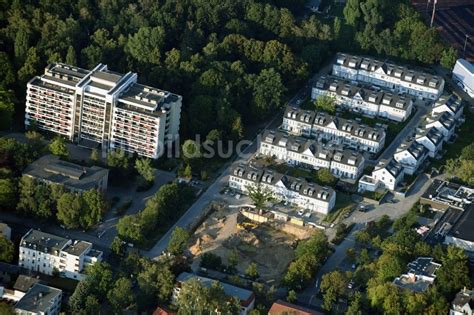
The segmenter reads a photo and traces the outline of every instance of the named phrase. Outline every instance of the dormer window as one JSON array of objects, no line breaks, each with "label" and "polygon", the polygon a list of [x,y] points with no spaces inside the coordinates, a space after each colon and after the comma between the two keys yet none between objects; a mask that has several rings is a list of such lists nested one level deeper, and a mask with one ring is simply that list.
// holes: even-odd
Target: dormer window
[{"label": "dormer window", "polygon": [[329,88],[329,90],[335,92],[337,88],[337,84],[336,83],[332,83]]},{"label": "dormer window", "polygon": [[394,76],[400,78],[402,74],[402,70],[398,69],[396,70],[395,70],[394,74],[396,75]]},{"label": "dormer window", "polygon": [[436,79],[431,79],[429,83],[429,86],[435,88],[437,86],[438,82],[438,80]]},{"label": "dormer window", "polygon": [[396,107],[402,109],[404,106],[404,102],[402,100],[399,100],[398,102],[397,100]]},{"label": "dormer window", "polygon": [[354,68],[356,67],[356,61],[355,60],[351,60],[349,63],[349,67]]},{"label": "dormer window", "polygon": [[367,61],[363,61],[361,64],[361,69],[363,69],[367,70],[369,65],[369,62]]},{"label": "dormer window", "polygon": [[344,63],[344,59],[346,59],[342,56],[341,56],[337,58],[337,63],[341,65]]},{"label": "dormer window", "polygon": [[405,76],[405,80],[408,81],[412,81],[413,79],[413,73],[409,72],[411,73],[407,73]]},{"label": "dormer window", "polygon": [[369,102],[375,103],[376,101],[376,96],[372,94],[372,95],[369,96]]},{"label": "dormer window", "polygon": [[391,100],[391,98],[389,97],[384,97],[382,103],[383,101],[383,104],[389,105]]},{"label": "dormer window", "polygon": [[426,79],[424,76],[419,76],[416,81],[418,84],[424,84]]}]

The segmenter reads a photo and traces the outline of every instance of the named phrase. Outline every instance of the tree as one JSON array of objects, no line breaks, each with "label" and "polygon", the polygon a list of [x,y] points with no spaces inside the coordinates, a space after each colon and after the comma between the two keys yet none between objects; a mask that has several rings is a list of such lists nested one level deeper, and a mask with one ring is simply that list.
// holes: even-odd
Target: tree
[{"label": "tree", "polygon": [[141,27],[136,34],[130,35],[127,43],[126,50],[129,54],[140,62],[156,64],[160,64],[161,50],[163,47],[165,39],[165,31],[163,27],[159,26],[157,27]]},{"label": "tree", "polygon": [[282,99],[285,89],[280,75],[275,69],[272,68],[268,69],[263,69],[260,73],[255,79],[253,86],[253,97],[255,105],[255,109],[257,117],[263,118],[267,116],[268,114],[281,107],[282,103]]},{"label": "tree", "polygon": [[322,96],[318,96],[315,102],[316,111],[317,110],[318,110],[330,113],[335,113],[336,107],[335,103],[335,99],[333,97],[325,95],[320,95]]},{"label": "tree", "polygon": [[14,71],[13,66],[8,56],[4,51],[0,52],[0,67],[3,71],[3,75],[0,79],[0,87],[5,87],[11,84],[15,81],[15,75]]},{"label": "tree", "polygon": [[80,224],[81,215],[83,207],[83,201],[80,195],[73,193],[67,192],[62,195],[59,199],[57,205],[57,219],[68,228],[78,228]]},{"label": "tree", "polygon": [[360,292],[356,291],[352,298],[348,308],[345,314],[348,315],[362,315],[362,295]]},{"label": "tree", "polygon": [[437,284],[442,294],[450,298],[454,296],[455,293],[461,289],[470,285],[469,274],[468,259],[463,249],[453,246],[448,246],[446,253],[442,259],[440,268],[437,272]]},{"label": "tree", "polygon": [[290,290],[289,292],[288,290],[288,296],[287,294],[286,300],[290,303],[295,303],[297,300],[297,295],[295,291],[294,290]]},{"label": "tree", "polygon": [[367,291],[367,295],[372,307],[376,308],[382,311],[386,314],[401,314],[403,309],[402,306],[402,300],[397,287],[393,283],[387,282],[386,283],[373,286],[369,286]]},{"label": "tree", "polygon": [[330,311],[337,300],[340,296],[344,295],[347,286],[348,280],[348,276],[343,272],[339,270],[336,270],[329,273],[324,274],[321,279],[321,283],[320,288],[324,295],[323,302],[323,308],[328,311]]},{"label": "tree", "polygon": [[132,284],[130,280],[121,276],[115,283],[111,290],[107,293],[107,297],[114,310],[117,312],[121,312],[129,308],[134,303],[135,299],[134,292],[132,288]]},{"label": "tree", "polygon": [[33,77],[37,72],[36,68],[37,68],[40,61],[39,57],[37,53],[37,48],[35,47],[31,47],[30,49],[29,47],[26,57],[26,59],[23,65],[18,71],[18,78],[21,82],[25,82]]},{"label": "tree", "polygon": [[222,261],[221,257],[217,255],[210,252],[205,252],[207,253],[202,254],[200,264],[201,267],[214,270],[219,270],[222,266]]},{"label": "tree", "polygon": [[14,315],[16,314],[13,308],[6,302],[2,302],[4,301],[0,302],[0,314],[5,315]]},{"label": "tree", "polygon": [[66,144],[64,140],[61,136],[56,136],[53,140],[49,145],[49,149],[51,153],[64,159],[67,159],[69,155],[69,152]]},{"label": "tree", "polygon": [[273,192],[269,189],[266,187],[264,187],[260,182],[255,185],[249,185],[246,187],[248,194],[249,198],[250,198],[257,209],[264,209],[266,206],[267,202],[269,202],[273,200]]},{"label": "tree", "polygon": [[85,229],[89,228],[95,224],[99,223],[102,219],[102,215],[106,209],[106,202],[103,195],[99,191],[95,189],[91,189],[85,192],[81,195],[83,202],[83,207],[81,212],[79,221],[81,226]]},{"label": "tree", "polygon": [[135,168],[140,175],[148,182],[153,182],[155,178],[155,171],[151,165],[151,160],[147,158],[143,158],[141,159],[137,159],[135,163]]},{"label": "tree", "polygon": [[5,210],[14,209],[15,206],[17,202],[17,184],[15,180],[13,179],[0,179],[0,210]]},{"label": "tree", "polygon": [[118,149],[119,150],[114,150],[109,152],[107,156],[107,165],[112,168],[120,169],[128,171],[129,169],[129,159],[126,154],[127,154],[124,150]]},{"label": "tree", "polygon": [[112,253],[120,257],[122,257],[125,255],[126,251],[126,245],[122,239],[118,236],[115,236],[110,246]]},{"label": "tree", "polygon": [[65,60],[65,63],[69,65],[77,65],[77,61],[76,54],[75,50],[73,46],[69,46],[67,52]]},{"label": "tree", "polygon": [[235,248],[231,250],[229,255],[228,258],[228,262],[229,266],[233,269],[235,269],[238,264],[239,260],[239,253]]},{"label": "tree", "polygon": [[447,69],[453,69],[458,57],[457,56],[457,52],[455,48],[451,47],[450,47],[442,51],[442,54],[441,55],[440,64]]},{"label": "tree", "polygon": [[254,280],[258,278],[259,276],[257,265],[255,262],[251,262],[245,271],[245,274],[249,277]]},{"label": "tree", "polygon": [[10,128],[11,127],[12,119],[14,112],[13,92],[6,90],[2,87],[0,85],[0,130],[6,130]]},{"label": "tree", "polygon": [[379,258],[377,262],[377,278],[382,282],[392,280],[399,275],[405,270],[405,265],[402,259],[401,259],[395,255],[386,253],[384,252]]},{"label": "tree", "polygon": [[173,231],[167,248],[168,252],[169,252],[174,255],[182,255],[187,247],[187,246],[189,239],[189,233],[184,229],[180,227],[176,227]]},{"label": "tree", "polygon": [[321,185],[334,187],[338,180],[330,171],[331,170],[324,168],[322,168],[315,172],[315,181],[319,184]]},{"label": "tree", "polygon": [[0,233],[0,261],[6,262],[8,263],[12,262],[14,254],[14,245],[11,241],[7,239],[2,235]]},{"label": "tree", "polygon": [[94,162],[98,162],[100,159],[99,152],[98,150],[94,148],[91,152],[90,159],[90,160]]},{"label": "tree", "polygon": [[140,217],[136,216],[129,215],[125,215],[118,221],[117,226],[117,233],[122,239],[136,243],[141,243],[144,239],[143,229],[141,227],[142,224],[140,220]]},{"label": "tree", "polygon": [[157,299],[161,302],[166,302],[171,295],[174,287],[174,275],[166,264],[159,264],[155,262],[151,262],[147,260],[143,265],[142,270],[138,273],[137,278],[138,285],[145,298],[153,301]]},{"label": "tree", "polygon": [[188,161],[197,158],[201,157],[200,147],[199,146],[194,140],[189,139],[184,142],[182,146],[183,158]]}]

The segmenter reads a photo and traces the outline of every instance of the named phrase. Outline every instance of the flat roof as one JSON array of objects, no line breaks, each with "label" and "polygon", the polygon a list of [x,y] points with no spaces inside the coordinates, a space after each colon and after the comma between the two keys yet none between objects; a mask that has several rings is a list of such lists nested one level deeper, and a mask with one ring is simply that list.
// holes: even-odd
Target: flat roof
[{"label": "flat roof", "polygon": [[92,244],[88,242],[82,241],[77,241],[76,243],[69,245],[65,248],[64,247],[63,251],[66,252],[71,255],[78,256],[82,255],[86,250],[92,247]]},{"label": "flat roof", "polygon": [[464,211],[460,218],[448,233],[450,236],[472,242],[474,242],[474,205],[470,204]]},{"label": "flat roof", "polygon": [[22,174],[29,176],[69,187],[80,190],[87,190],[96,188],[98,182],[108,175],[108,170],[97,166],[87,167],[60,160],[57,156],[51,155],[46,155],[31,163]]},{"label": "flat roof", "polygon": [[229,296],[238,298],[241,301],[248,301],[253,296],[253,292],[236,286],[232,285],[216,280],[204,277],[198,276],[194,274],[183,272],[178,276],[176,280],[181,283],[195,278],[199,280],[204,286],[208,287],[212,285],[212,282],[216,281],[220,283],[222,286],[226,295]]}]

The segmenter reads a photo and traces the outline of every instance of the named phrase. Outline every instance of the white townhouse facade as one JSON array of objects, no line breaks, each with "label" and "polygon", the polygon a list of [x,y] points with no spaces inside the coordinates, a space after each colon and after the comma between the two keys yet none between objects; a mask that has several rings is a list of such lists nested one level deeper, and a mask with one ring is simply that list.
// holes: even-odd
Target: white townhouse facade
[{"label": "white townhouse facade", "polygon": [[350,179],[355,180],[362,174],[365,164],[365,160],[363,155],[352,150],[344,149],[337,149],[323,146],[312,139],[301,138],[290,136],[283,132],[272,130],[265,130],[262,134],[259,144],[258,153],[265,156],[273,157],[286,162],[291,165],[306,167],[314,169],[326,168],[330,170],[333,175],[342,179]]},{"label": "white townhouse facade", "polygon": [[322,76],[313,87],[311,96],[313,101],[322,96],[327,96],[332,97],[337,105],[355,112],[374,117],[381,117],[400,122],[406,120],[411,114],[413,106],[413,99],[408,96],[398,95],[386,90],[375,87],[363,86],[351,82],[351,81],[331,76],[326,77]]},{"label": "white townhouse facade", "polygon": [[433,114],[425,118],[425,128],[434,128],[440,132],[444,137],[444,141],[451,139],[454,134],[456,125],[456,121],[449,113],[445,112],[440,114]]},{"label": "white townhouse facade", "polygon": [[474,292],[473,290],[469,290],[465,287],[464,289],[457,293],[455,298],[452,302],[451,308],[449,314],[450,315],[473,315],[474,313]]},{"label": "white townhouse facade", "polygon": [[347,147],[356,150],[366,151],[372,153],[377,153],[381,151],[384,146],[386,134],[382,128],[374,128],[359,123],[355,121],[333,116],[323,112],[317,112],[315,118],[312,130],[312,134],[316,139],[330,141],[334,141]]},{"label": "white townhouse facade", "polygon": [[382,128],[374,128],[359,123],[355,121],[333,116],[323,112],[310,111],[292,107],[288,107],[285,111],[281,128],[292,135],[314,138],[318,140],[332,141],[351,149],[370,152],[377,153],[384,147],[386,134]]},{"label": "white townhouse facade", "polygon": [[27,85],[27,91],[25,115],[25,125],[29,126],[33,124],[39,129],[61,135],[83,146],[92,147],[102,146],[104,150],[122,149],[128,152],[151,158],[158,158],[163,152],[165,147],[175,142],[178,136],[179,130],[182,97],[172,93],[137,83],[138,74],[130,72],[121,74],[108,70],[107,65],[99,64],[91,71],[60,63],[54,63],[46,67],[43,75],[32,78]]},{"label": "white townhouse facade", "polygon": [[83,241],[75,241],[32,229],[22,237],[19,248],[19,266],[31,270],[49,275],[51,275],[55,272],[59,272],[61,276],[68,278],[80,280],[85,277],[84,270],[86,267],[102,260],[102,252],[93,249],[91,243]]},{"label": "white townhouse facade", "polygon": [[416,142],[421,144],[427,148],[429,152],[428,154],[430,158],[435,158],[438,153],[442,148],[442,143],[443,145],[444,138],[443,134],[433,127],[428,129],[427,128],[423,128],[416,133],[415,138]]},{"label": "white townhouse facade", "polygon": [[365,82],[387,88],[397,93],[407,93],[418,98],[425,98],[435,100],[443,93],[445,83],[442,77],[423,72],[412,70],[405,67],[370,58],[338,53],[336,58],[336,62],[332,68],[332,74],[341,77],[351,80]]},{"label": "white townhouse facade", "polygon": [[452,95],[442,95],[433,105],[431,113],[436,114],[448,113],[456,120],[460,119],[462,115],[464,106],[462,100],[455,96],[456,95],[450,94]]},{"label": "white townhouse facade", "polygon": [[453,80],[472,98],[474,98],[474,65],[466,60],[464,59],[458,59],[453,69]]},{"label": "white townhouse facade", "polygon": [[368,191],[374,191],[380,188],[382,189],[395,190],[399,183],[403,180],[404,176],[404,171],[403,166],[396,161],[393,158],[389,160],[381,160],[377,165],[372,172],[371,176],[365,175],[359,180],[358,189],[359,192]]},{"label": "white townhouse facade", "polygon": [[395,161],[402,165],[405,174],[413,175],[423,162],[425,161],[428,156],[428,149],[421,144],[414,141],[408,142],[404,141],[397,149],[393,157]]},{"label": "white townhouse facade", "polygon": [[274,198],[279,201],[286,201],[298,207],[323,214],[327,214],[333,209],[336,199],[336,192],[331,188],[322,186],[308,182],[303,179],[296,178],[267,169],[250,166],[241,164],[233,168],[229,177],[229,186],[243,193],[248,193],[248,187],[260,185],[264,188],[272,191]]}]

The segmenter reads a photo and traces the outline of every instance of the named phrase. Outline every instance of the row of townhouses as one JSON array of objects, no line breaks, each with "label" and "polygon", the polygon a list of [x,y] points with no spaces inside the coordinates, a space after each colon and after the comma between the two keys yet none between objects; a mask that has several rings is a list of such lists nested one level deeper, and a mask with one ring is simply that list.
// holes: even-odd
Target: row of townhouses
[{"label": "row of townhouses", "polygon": [[463,105],[461,101],[452,95],[450,96],[442,96],[433,106],[431,112],[417,130],[415,136],[407,140],[403,141],[397,149],[392,159],[388,161],[381,161],[374,170],[371,176],[365,175],[360,178],[358,187],[359,191],[369,190],[374,192],[378,187],[394,190],[403,179],[404,174],[413,175],[428,157],[433,158],[437,156],[442,148],[443,143],[453,137],[457,123],[461,117],[463,109]]},{"label": "row of townhouses", "polygon": [[312,89],[311,99],[315,100],[321,96],[327,96],[331,97],[335,100],[335,104],[343,108],[359,113],[370,116],[376,116],[390,119],[396,121],[405,121],[411,114],[413,107],[413,99],[408,96],[395,94],[390,91],[373,86],[363,86],[352,81],[331,76],[325,77],[320,78]]},{"label": "row of townhouses", "polygon": [[107,65],[99,64],[91,71],[60,63],[54,63],[46,67],[44,74],[33,78],[27,83],[27,91],[25,117],[25,126],[35,125],[39,129],[61,135],[84,146],[93,147],[102,146],[103,150],[122,149],[129,152],[152,158],[156,158],[163,153],[164,148],[174,142],[177,138],[179,130],[182,97],[178,95],[152,87],[137,83],[137,74],[131,72],[121,74],[108,70]]},{"label": "row of townhouses", "polygon": [[287,107],[285,111],[281,128],[289,133],[293,135],[315,138],[319,141],[331,141],[337,144],[341,144],[349,148],[373,153],[377,153],[384,147],[386,135],[384,129],[369,127],[354,120],[350,120],[330,115],[324,112],[305,110],[293,107]]},{"label": "row of townhouses", "polygon": [[102,260],[103,252],[93,249],[92,243],[84,241],[75,241],[32,229],[22,237],[19,248],[19,266],[33,271],[50,275],[57,272],[63,277],[80,280],[85,277],[84,271],[86,267]]},{"label": "row of townhouses", "polygon": [[387,62],[365,57],[356,56],[340,53],[337,55],[336,62],[332,68],[332,74],[341,77],[351,80],[365,82],[390,89],[397,93],[407,93],[418,98],[426,98],[434,100],[438,99],[443,92],[445,83],[443,78],[439,76],[414,70]]},{"label": "row of townhouses", "polygon": [[306,180],[279,173],[273,170],[247,165],[240,164],[231,169],[229,180],[229,186],[243,193],[248,193],[248,187],[260,185],[263,189],[268,189],[273,192],[274,198],[279,201],[285,201],[298,207],[323,214],[327,214],[334,208],[336,197],[336,192],[331,188],[322,186],[308,182]]},{"label": "row of townhouses", "polygon": [[365,160],[362,154],[352,150],[346,149],[338,149],[322,145],[313,139],[302,138],[288,135],[284,132],[272,130],[265,130],[262,134],[259,144],[258,154],[262,155],[272,157],[286,162],[291,165],[315,169],[326,168],[330,170],[332,174],[339,178],[356,180],[362,174],[365,164]]}]

